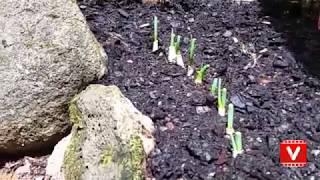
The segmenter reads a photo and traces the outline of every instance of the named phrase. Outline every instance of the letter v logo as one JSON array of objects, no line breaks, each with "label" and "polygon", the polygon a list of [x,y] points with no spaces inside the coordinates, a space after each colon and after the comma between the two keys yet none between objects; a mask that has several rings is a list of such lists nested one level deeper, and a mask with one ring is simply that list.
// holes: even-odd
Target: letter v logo
[{"label": "letter v logo", "polygon": [[297,146],[297,147],[294,152],[292,150],[290,146],[287,146],[286,149],[292,161],[295,161],[301,149],[300,146]]}]

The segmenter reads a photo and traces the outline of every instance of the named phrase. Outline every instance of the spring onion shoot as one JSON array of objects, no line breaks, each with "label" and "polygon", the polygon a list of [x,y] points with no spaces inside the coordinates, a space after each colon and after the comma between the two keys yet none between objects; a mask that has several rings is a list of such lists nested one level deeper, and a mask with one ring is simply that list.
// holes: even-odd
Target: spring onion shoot
[{"label": "spring onion shoot", "polygon": [[236,156],[243,153],[242,141],[242,137],[241,132],[236,132],[232,134],[231,137],[231,143],[233,151],[232,154],[233,154],[233,158],[234,158],[238,157]]},{"label": "spring onion shoot", "polygon": [[194,72],[195,67],[194,66],[194,59],[196,44],[196,39],[194,38],[192,39],[191,40],[191,41],[189,49],[189,56],[188,69],[187,76],[191,76]]},{"label": "spring onion shoot", "polygon": [[221,79],[219,79],[218,86],[218,112],[220,116],[224,117],[225,115],[226,98],[227,91],[226,88],[221,89]]},{"label": "spring onion shoot", "polygon": [[213,96],[217,96],[218,86],[218,78],[214,78],[214,79],[210,88],[210,91]]},{"label": "spring onion shoot", "polygon": [[172,29],[171,36],[169,50],[168,57],[168,61],[171,63],[175,63],[176,58],[176,54],[175,41],[175,35]]},{"label": "spring onion shoot", "polygon": [[185,68],[181,52],[181,37],[182,36],[178,35],[175,43],[176,57],[176,61],[177,65],[181,66],[181,67]]},{"label": "spring onion shoot", "polygon": [[231,102],[228,106],[227,120],[227,124],[226,133],[227,134],[231,137],[234,132],[233,124],[234,116],[234,106]]},{"label": "spring onion shoot", "polygon": [[207,71],[210,66],[207,64],[205,65],[204,65],[200,68],[201,69],[197,71],[196,76],[195,83],[198,84],[202,84],[203,81]]},{"label": "spring onion shoot", "polygon": [[158,24],[159,24],[157,16],[154,16],[153,24],[154,26],[153,31],[154,29],[153,36],[153,52],[157,51],[159,49],[158,42]]}]

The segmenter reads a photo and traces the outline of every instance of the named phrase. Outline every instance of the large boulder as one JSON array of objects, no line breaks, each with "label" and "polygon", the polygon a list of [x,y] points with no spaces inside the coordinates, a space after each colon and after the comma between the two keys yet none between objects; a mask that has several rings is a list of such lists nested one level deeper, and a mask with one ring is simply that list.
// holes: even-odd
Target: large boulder
[{"label": "large boulder", "polygon": [[70,119],[74,124],[71,135],[62,140],[55,148],[52,154],[48,159],[47,174],[53,177],[53,180],[104,180],[127,179],[142,180],[144,175],[144,163],[147,154],[151,152],[155,144],[152,134],[154,129],[151,119],[139,112],[128,99],[123,96],[119,89],[115,86],[91,85],[89,87],[74,98],[69,105]]},{"label": "large boulder", "polygon": [[0,0],[0,7],[0,153],[17,153],[42,149],[56,143],[70,127],[67,112],[67,105],[71,98],[90,82],[100,77],[105,73],[107,57],[103,49],[90,31],[86,22],[77,5],[75,0]]}]

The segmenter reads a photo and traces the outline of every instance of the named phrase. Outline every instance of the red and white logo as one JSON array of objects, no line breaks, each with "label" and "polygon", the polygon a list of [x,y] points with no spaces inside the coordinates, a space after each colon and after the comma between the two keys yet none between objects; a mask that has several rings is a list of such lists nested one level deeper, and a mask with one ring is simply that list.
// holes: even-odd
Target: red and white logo
[{"label": "red and white logo", "polygon": [[284,140],[280,145],[280,162],[283,166],[290,167],[301,167],[306,166],[307,162],[307,145],[305,141],[301,140]]}]

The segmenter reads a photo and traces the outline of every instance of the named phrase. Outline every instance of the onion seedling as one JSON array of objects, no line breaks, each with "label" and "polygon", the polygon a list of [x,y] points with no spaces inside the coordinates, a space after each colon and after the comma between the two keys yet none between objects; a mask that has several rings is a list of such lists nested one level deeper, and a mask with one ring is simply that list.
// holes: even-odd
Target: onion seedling
[{"label": "onion seedling", "polygon": [[231,137],[234,132],[233,124],[234,116],[234,106],[231,102],[228,106],[227,120],[227,124],[226,133],[227,134]]},{"label": "onion seedling", "polygon": [[171,36],[169,50],[168,57],[168,61],[171,63],[175,63],[176,58],[176,54],[175,41],[175,33],[174,35],[173,31],[172,29]]},{"label": "onion seedling", "polygon": [[210,88],[210,91],[213,96],[217,96],[218,85],[218,81],[219,79],[218,78],[214,78],[214,79]]},{"label": "onion seedling", "polygon": [[194,72],[194,59],[196,44],[196,39],[194,38],[192,39],[191,40],[189,50],[189,58],[188,67],[187,76],[191,76]]},{"label": "onion seedling", "polygon": [[178,34],[177,39],[175,43],[176,57],[176,61],[177,65],[178,65],[184,68],[185,67],[184,64],[183,59],[181,53],[181,36],[179,35]]},{"label": "onion seedling", "polygon": [[220,116],[224,117],[225,115],[226,98],[227,91],[226,88],[221,89],[221,79],[219,79],[218,86],[218,112]]},{"label": "onion seedling", "polygon": [[153,52],[157,51],[159,49],[158,42],[158,24],[159,24],[157,16],[154,16],[153,25],[154,26],[153,31],[154,29],[153,36]]},{"label": "onion seedling", "polygon": [[199,69],[201,70],[198,70],[196,75],[195,84],[202,84],[203,81],[207,71],[210,66],[207,64],[205,65],[204,65]]},{"label": "onion seedling", "polygon": [[232,134],[231,137],[231,143],[233,151],[232,154],[233,154],[233,158],[234,158],[238,157],[236,156],[243,153],[242,141],[242,137],[241,132],[236,132]]}]

